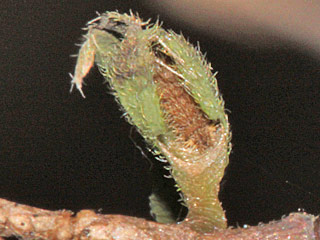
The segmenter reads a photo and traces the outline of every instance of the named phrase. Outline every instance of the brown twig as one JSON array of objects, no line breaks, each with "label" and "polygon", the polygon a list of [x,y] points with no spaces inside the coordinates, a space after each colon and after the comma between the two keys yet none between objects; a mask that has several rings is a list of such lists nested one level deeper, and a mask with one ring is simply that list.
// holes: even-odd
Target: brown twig
[{"label": "brown twig", "polygon": [[159,240],[166,239],[193,239],[216,240],[220,239],[240,240],[251,239],[249,240],[262,239],[274,240],[295,239],[311,239],[320,240],[319,231],[320,226],[318,218],[304,213],[293,213],[279,221],[272,222],[268,224],[260,224],[254,227],[220,230],[208,234],[197,233],[184,224],[162,224],[138,218],[119,215],[107,215],[97,214],[90,210],[82,210],[74,216],[72,212],[64,210],[60,211],[50,211],[32,207],[0,199],[0,237],[18,236],[24,239],[57,239],[61,240],[82,239],[138,239],[142,240],[147,239],[155,239]]}]

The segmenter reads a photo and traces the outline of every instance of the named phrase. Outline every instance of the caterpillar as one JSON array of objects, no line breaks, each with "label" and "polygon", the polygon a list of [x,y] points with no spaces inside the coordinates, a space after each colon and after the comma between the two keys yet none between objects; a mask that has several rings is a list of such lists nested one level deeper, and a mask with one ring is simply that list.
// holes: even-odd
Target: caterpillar
[{"label": "caterpillar", "polygon": [[99,70],[108,83],[128,122],[136,127],[147,143],[153,150],[154,154],[166,159],[171,166],[170,171],[177,184],[178,188],[182,193],[184,202],[188,208],[188,213],[182,224],[186,224],[197,231],[208,232],[221,228],[227,228],[227,223],[224,212],[218,197],[219,185],[229,160],[231,134],[228,118],[225,112],[224,102],[219,91],[217,81],[210,64],[206,62],[198,47],[194,47],[181,35],[163,29],[158,20],[153,24],[148,21],[144,21],[137,15],[131,14],[121,14],[117,12],[107,12],[88,22],[85,39],[80,48],[74,74],[72,75],[71,90],[75,86],[83,96],[83,80],[94,64],[98,66]]}]

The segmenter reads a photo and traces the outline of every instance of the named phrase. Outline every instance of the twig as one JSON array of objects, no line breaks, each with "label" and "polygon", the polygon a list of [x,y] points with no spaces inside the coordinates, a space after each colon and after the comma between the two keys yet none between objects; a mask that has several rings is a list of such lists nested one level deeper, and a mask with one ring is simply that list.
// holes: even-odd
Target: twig
[{"label": "twig", "polygon": [[93,211],[89,210],[82,210],[74,216],[72,212],[64,210],[58,211],[49,211],[0,199],[0,236],[5,237],[16,236],[26,240],[31,239],[57,239],[55,240],[88,239],[121,239],[125,240],[136,239],[145,240],[155,239],[159,240],[170,239],[175,239],[196,240],[200,239],[209,240],[227,239],[232,240],[251,240],[266,239],[270,240],[299,239],[301,240],[310,239],[320,240],[319,233],[320,226],[318,218],[304,213],[294,213],[279,221],[272,222],[268,224],[260,224],[254,227],[222,230],[217,230],[209,234],[203,234],[192,230],[184,224],[162,224],[138,218],[119,215],[107,215],[97,214]]}]

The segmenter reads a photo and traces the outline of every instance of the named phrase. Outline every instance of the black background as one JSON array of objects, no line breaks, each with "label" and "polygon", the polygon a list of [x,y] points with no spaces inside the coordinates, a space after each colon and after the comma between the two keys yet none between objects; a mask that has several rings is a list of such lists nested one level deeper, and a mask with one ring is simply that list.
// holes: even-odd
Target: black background
[{"label": "black background", "polygon": [[226,175],[223,181],[220,197],[231,225],[254,224],[280,218],[300,208],[310,213],[319,214],[320,210],[319,116],[319,91],[320,59],[298,49],[283,44],[278,48],[253,49],[226,41],[192,28],[188,24],[177,21],[165,11],[160,11],[156,4],[133,1],[28,1],[2,1],[0,8],[0,41],[1,45],[0,66],[0,196],[10,200],[52,210],[64,208],[76,211],[85,208],[100,210],[104,213],[118,213],[150,219],[147,199],[152,189],[152,175],[149,168],[155,169],[157,165],[149,154],[149,159],[143,157],[131,139],[144,149],[144,144],[133,128],[121,118],[120,112],[96,68],[92,70],[86,81],[88,85],[83,88],[87,98],[83,99],[77,91],[69,95],[70,81],[69,72],[73,72],[76,59],[68,56],[77,53],[78,49],[74,44],[81,43],[81,29],[87,21],[95,17],[95,11],[112,11],[117,9],[121,12],[137,11],[143,19],[160,17],[166,28],[181,32],[195,44],[199,40],[202,51],[207,53],[208,59],[218,73],[219,86],[226,102],[226,106],[231,112],[229,116],[233,132],[233,149]]}]

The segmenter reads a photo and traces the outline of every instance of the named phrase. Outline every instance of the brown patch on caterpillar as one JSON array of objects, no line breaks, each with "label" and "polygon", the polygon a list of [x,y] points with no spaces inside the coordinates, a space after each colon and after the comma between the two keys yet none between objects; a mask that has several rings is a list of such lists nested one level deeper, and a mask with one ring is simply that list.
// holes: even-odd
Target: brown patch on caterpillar
[{"label": "brown patch on caterpillar", "polygon": [[201,153],[201,152],[210,147],[216,146],[219,136],[216,136],[218,126],[212,123],[206,116],[192,97],[187,92],[175,74],[162,66],[157,66],[157,71],[153,78],[157,85],[157,90],[160,97],[160,106],[163,111],[165,120],[168,125],[178,138],[177,141],[182,142],[185,148],[193,148]]}]

